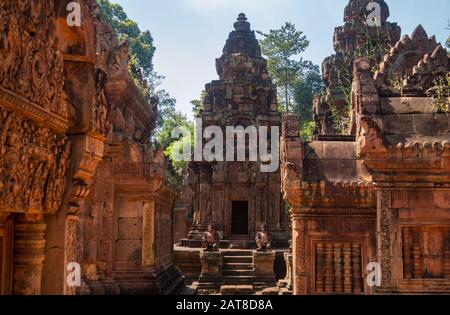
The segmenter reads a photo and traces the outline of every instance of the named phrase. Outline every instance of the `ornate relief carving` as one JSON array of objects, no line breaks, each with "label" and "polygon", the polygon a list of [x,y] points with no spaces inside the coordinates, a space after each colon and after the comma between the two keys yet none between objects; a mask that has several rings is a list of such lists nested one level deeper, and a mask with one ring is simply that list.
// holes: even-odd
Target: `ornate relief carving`
[{"label": "ornate relief carving", "polygon": [[55,28],[54,1],[34,0],[23,0],[19,1],[2,1],[0,8],[0,78],[1,86],[19,95],[49,111],[64,118],[68,118],[68,109],[66,97],[64,90],[63,61],[58,49],[55,34]]},{"label": "ornate relief carving", "polygon": [[53,213],[59,208],[65,186],[65,177],[69,158],[70,144],[64,135],[60,135],[45,127],[41,127],[5,109],[0,109],[0,208],[15,212],[24,212],[22,211]]},{"label": "ornate relief carving", "polygon": [[381,130],[377,124],[373,119],[366,117],[360,117],[358,125],[359,125],[358,136],[356,143],[357,152],[360,157],[364,158],[367,154],[372,153],[378,153],[387,154],[387,150],[384,144]]},{"label": "ornate relief carving", "polygon": [[295,280],[295,294],[307,294],[306,285],[307,280],[306,276],[306,222],[302,219],[296,218],[293,222],[293,239],[295,243],[294,251],[296,254],[295,268],[294,272]]},{"label": "ornate relief carving", "polygon": [[14,230],[14,253],[13,264],[14,268],[13,275],[13,294],[18,295],[37,295],[41,293],[41,279],[44,259],[45,257],[45,246],[46,242],[45,237],[46,226],[42,215],[29,215],[26,217],[20,217],[16,220]]},{"label": "ornate relief carving", "polygon": [[388,190],[380,190],[379,193],[379,207],[378,212],[379,228],[378,232],[379,236],[378,244],[379,242],[379,253],[382,269],[382,287],[387,288],[391,287],[391,282],[392,278],[391,273],[391,228],[392,224],[391,201],[391,192]]}]

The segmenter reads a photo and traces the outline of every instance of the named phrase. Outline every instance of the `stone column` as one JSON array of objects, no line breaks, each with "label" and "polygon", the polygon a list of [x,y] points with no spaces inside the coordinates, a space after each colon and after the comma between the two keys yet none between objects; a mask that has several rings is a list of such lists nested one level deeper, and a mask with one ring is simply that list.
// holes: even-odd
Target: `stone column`
[{"label": "stone column", "polygon": [[383,188],[377,191],[377,245],[378,261],[380,262],[382,270],[382,280],[381,287],[375,290],[380,293],[396,291],[393,270],[395,259],[393,252],[394,244],[394,238],[396,230],[394,226],[393,221],[395,218],[392,208],[392,203],[391,190]]},{"label": "stone column", "polygon": [[284,254],[284,258],[286,266],[286,275],[284,279],[279,281],[278,283],[278,287],[282,289],[282,292],[286,294],[289,292],[292,294],[293,286],[293,274],[292,270],[293,256],[291,252],[285,252]]},{"label": "stone column", "polygon": [[43,268],[43,264],[45,256],[45,241],[46,225],[43,214],[32,214],[21,216],[15,220],[14,233],[13,275],[13,289],[12,291],[14,295],[37,295],[41,294],[41,281]]},{"label": "stone column", "polygon": [[305,228],[306,223],[304,219],[295,214],[297,209],[293,209],[292,221],[293,245],[293,254],[294,258],[293,263],[293,271],[294,291],[294,295],[307,295],[307,283],[306,260],[306,237],[305,233],[306,227]]},{"label": "stone column", "polygon": [[210,252],[206,251],[201,251],[200,255],[202,270],[201,274],[199,278],[199,283],[198,290],[218,290],[220,287],[222,279],[222,275],[223,255],[221,252],[217,251]]}]

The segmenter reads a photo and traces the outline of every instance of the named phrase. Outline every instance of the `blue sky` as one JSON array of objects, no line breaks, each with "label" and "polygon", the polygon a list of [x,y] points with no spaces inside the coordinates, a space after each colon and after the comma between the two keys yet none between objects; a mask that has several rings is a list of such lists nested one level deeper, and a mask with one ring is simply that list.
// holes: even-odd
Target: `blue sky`
[{"label": "blue sky", "polygon": [[[177,109],[191,116],[190,100],[198,98],[205,84],[216,78],[215,59],[220,57],[225,41],[233,27],[234,22],[240,12],[246,13],[253,30],[265,31],[278,28],[287,21],[294,23],[298,30],[302,30],[310,41],[310,46],[303,56],[319,65],[325,57],[333,53],[332,40],[334,28],[343,24],[343,12],[348,0],[109,0],[122,5],[129,17],[138,23],[141,30],[150,30],[154,39],[157,50],[154,58],[155,70],[166,77],[163,86],[177,101]],[[430,37],[435,34],[439,42],[444,42],[450,32],[445,29],[450,18],[450,0],[386,0],[390,8],[390,22],[396,22],[401,26],[403,34],[410,34],[418,24],[422,24]]]}]

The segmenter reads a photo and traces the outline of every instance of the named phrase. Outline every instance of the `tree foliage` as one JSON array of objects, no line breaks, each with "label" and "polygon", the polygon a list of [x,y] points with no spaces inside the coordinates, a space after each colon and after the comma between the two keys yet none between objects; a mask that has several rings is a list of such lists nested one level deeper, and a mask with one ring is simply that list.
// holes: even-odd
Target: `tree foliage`
[{"label": "tree foliage", "polygon": [[119,41],[123,42],[127,41],[129,46],[129,63],[130,73],[135,83],[139,88],[143,96],[149,101],[151,97],[157,96],[159,102],[157,111],[156,134],[163,128],[163,122],[167,116],[175,111],[176,101],[165,89],[158,89],[165,78],[154,71],[153,58],[156,50],[153,38],[151,34],[148,30],[142,32],[135,21],[131,20],[120,5],[111,3],[107,0],[96,0],[102,19],[109,24],[117,36]]},{"label": "tree foliage", "polygon": [[268,69],[274,81],[282,92],[280,96],[286,112],[290,111],[293,100],[293,96],[295,85],[300,75],[308,63],[298,56],[304,52],[309,45],[309,43],[302,31],[297,31],[294,24],[287,22],[280,29],[270,30],[269,33],[258,32],[262,37],[260,44],[262,52],[268,59]]},{"label": "tree foliage", "polygon": [[[185,115],[177,111],[168,112],[163,122],[161,130],[158,133],[156,137],[156,145],[161,148],[164,148],[164,154],[170,162],[170,164],[166,173],[168,179],[171,184],[175,186],[179,186],[183,183],[183,179],[186,175],[187,163],[186,161],[181,161],[175,158],[175,153],[181,151],[185,145],[190,145],[192,151],[194,144],[194,123],[189,120]],[[185,134],[177,138],[172,138],[172,131],[177,127],[186,127],[190,132],[190,134]]]},{"label": "tree foliage", "polygon": [[181,148],[190,138],[186,136],[176,139],[172,139],[171,134],[173,129],[178,126],[183,126],[188,128],[193,133],[194,128],[193,124],[186,116],[181,113],[176,111],[176,101],[165,89],[159,89],[164,77],[156,73],[153,66],[153,57],[156,50],[152,36],[149,31],[141,31],[136,22],[130,19],[120,5],[111,3],[107,0],[96,0],[102,19],[110,25],[121,43],[127,41],[129,46],[129,68],[131,76],[145,98],[149,101],[151,97],[157,97],[159,101],[157,110],[156,129],[152,141],[156,149],[164,149],[167,158],[169,162],[166,174],[169,181],[175,185],[180,185],[186,169],[186,163],[177,161],[173,157],[175,152]]},{"label": "tree foliage", "polygon": [[300,121],[305,121],[312,120],[312,109],[313,97],[321,92],[323,88],[323,84],[322,79],[320,72],[319,66],[311,64],[305,71],[301,73],[295,85],[294,90],[294,103],[293,110],[299,117]]},{"label": "tree foliage", "polygon": [[115,4],[111,3],[107,0],[96,0],[98,5],[101,17],[110,25],[118,37],[119,41],[123,42],[127,41],[129,45],[130,65],[141,72],[143,77],[146,78],[150,77],[153,71],[153,57],[156,49],[154,45],[152,34],[148,31],[141,32],[136,22],[130,19],[119,4]]},{"label": "tree foliage", "polygon": [[194,117],[198,117],[203,106],[205,99],[207,95],[207,92],[203,90],[201,93],[200,98],[196,100],[193,100],[192,99],[191,104],[193,107],[193,111]]},{"label": "tree foliage", "polygon": [[312,106],[313,96],[321,92],[323,86],[319,66],[315,65],[310,61],[304,60],[300,55],[309,47],[309,42],[303,32],[297,31],[294,24],[287,22],[280,29],[270,30],[269,33],[257,32],[263,36],[259,43],[263,54],[268,58],[268,70],[274,82],[278,87],[281,112],[291,112],[297,115],[299,119],[299,127],[304,140],[309,140],[312,136],[314,128],[314,123],[312,119]]}]

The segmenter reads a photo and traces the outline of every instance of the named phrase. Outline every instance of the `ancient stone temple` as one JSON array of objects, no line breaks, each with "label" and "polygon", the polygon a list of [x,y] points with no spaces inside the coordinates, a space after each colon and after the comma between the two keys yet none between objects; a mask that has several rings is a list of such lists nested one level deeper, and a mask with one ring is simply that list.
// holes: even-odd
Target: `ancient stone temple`
[{"label": "ancient stone temple", "polygon": [[[141,96],[128,71],[127,47],[118,45],[110,29],[99,18],[96,6],[91,0],[79,1],[83,16],[81,26],[70,26],[67,22],[67,4],[71,1],[60,0],[2,1],[0,5],[0,269],[0,294],[92,294],[167,293],[178,288],[180,275],[172,262],[171,219],[175,193],[164,184],[163,163],[147,141],[154,126],[156,101],[152,105]],[[77,264],[80,268],[82,286],[73,286],[66,280],[70,272],[77,272]]]},{"label": "ancient stone temple", "polygon": [[[390,14],[388,6],[384,0],[351,0],[346,7],[344,14],[344,25],[336,28],[334,33],[333,44],[336,53],[323,61],[322,68],[322,77],[326,88],[325,92],[315,97],[313,106],[314,120],[316,124],[315,135],[327,135],[347,132],[350,127],[350,96],[353,72],[352,71],[354,59],[361,57],[367,57],[373,70],[381,59],[400,38],[401,30],[398,25],[387,21]],[[380,27],[370,27],[367,23],[370,11],[367,11],[367,5],[374,2],[380,5],[380,13],[379,20],[373,20],[374,23],[379,23]]]},{"label": "ancient stone temple", "polygon": [[[356,59],[353,64],[351,98],[351,118],[347,137],[325,132],[313,142],[302,142],[298,136],[296,117],[284,116],[282,143],[282,183],[285,198],[292,207],[294,294],[373,294],[450,293],[450,148],[448,83],[450,79],[450,59],[445,49],[419,26],[410,37],[405,34],[381,59],[375,70],[369,57]],[[368,274],[374,270],[372,262],[381,266],[380,282],[370,287],[366,280]],[[350,1],[350,6],[358,1]]]},{"label": "ancient stone temple", "polygon": [[[200,247],[202,235],[208,224],[213,224],[227,248],[231,244],[243,248],[254,248],[255,235],[261,225],[267,225],[275,241],[286,245],[289,238],[287,213],[284,209],[280,191],[280,172],[264,173],[260,171],[260,162],[250,162],[248,156],[248,139],[246,161],[226,162],[190,162],[188,184],[194,195],[190,207],[194,212],[193,227],[185,244]],[[224,48],[222,57],[216,60],[216,66],[220,78],[206,85],[207,95],[200,116],[203,130],[210,126],[219,126],[226,135],[226,126],[246,128],[252,126],[280,127],[281,117],[277,109],[276,88],[268,76],[266,60],[262,56],[257,40],[244,14],[241,14],[234,26],[235,30],[231,32]]]}]

